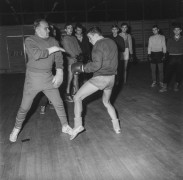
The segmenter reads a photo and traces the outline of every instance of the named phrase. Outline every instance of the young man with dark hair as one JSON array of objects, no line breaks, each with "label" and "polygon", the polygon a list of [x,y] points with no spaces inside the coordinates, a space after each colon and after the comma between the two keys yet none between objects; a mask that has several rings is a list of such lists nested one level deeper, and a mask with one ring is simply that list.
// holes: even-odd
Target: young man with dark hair
[{"label": "young man with dark hair", "polygon": [[[158,84],[159,84],[161,88],[163,85],[163,62],[165,59],[166,49],[165,36],[159,34],[159,27],[156,25],[155,24],[152,28],[153,35],[149,37],[148,46],[148,61],[150,62],[152,77],[152,81],[151,87],[155,87]],[[156,72],[159,75],[157,76],[156,77]],[[157,83],[157,81],[158,81],[160,82]]]},{"label": "young man with dark hair", "polygon": [[177,23],[172,26],[174,26],[173,29],[174,36],[168,39],[167,44],[167,51],[169,56],[168,57],[168,62],[167,67],[165,73],[164,85],[163,86],[161,90],[160,88],[160,92],[164,92],[167,91],[167,87],[175,74],[175,78],[174,91],[178,91],[182,81],[183,69],[183,38],[181,35],[182,30],[181,25],[180,23]]},{"label": "young man with dark hair", "polygon": [[116,83],[117,85],[122,83],[119,82],[122,82],[122,66],[123,68],[122,64],[123,54],[125,50],[125,42],[123,38],[118,34],[119,30],[119,27],[115,24],[113,24],[111,29],[112,33],[109,37],[110,38],[115,41],[116,44],[118,48],[118,61],[119,59],[118,64],[119,62],[118,67],[118,72],[116,78]]},{"label": "young man with dark hair", "polygon": [[86,63],[90,60],[91,56],[91,50],[88,37],[86,35],[84,32],[84,26],[83,28],[82,24],[78,23],[75,26],[75,34],[74,34],[76,38],[81,49],[83,58],[83,62]]},{"label": "young man with dark hair", "polygon": [[[70,102],[74,102],[73,101],[71,94],[71,88],[72,90],[72,95],[73,95],[77,92],[79,88],[78,75],[75,74],[75,76],[71,71],[71,65],[76,62],[77,62],[77,56],[81,53],[81,49],[77,41],[76,36],[75,38],[72,34],[73,32],[73,28],[72,24],[68,23],[65,26],[65,30],[66,34],[62,39],[62,44],[67,54],[67,72],[68,70],[67,79],[66,97],[66,101]],[[73,82],[73,87],[71,87],[71,86]]]},{"label": "young man with dark hair", "polygon": [[[65,50],[58,46],[58,42],[53,38],[49,36],[49,27],[47,22],[43,19],[39,19],[34,22],[35,35],[29,36],[31,37],[26,38],[25,43],[25,48],[28,58],[24,88],[22,102],[18,111],[14,128],[10,135],[9,139],[11,142],[15,142],[20,131],[23,123],[29,110],[31,107],[33,100],[38,93],[42,91],[49,99],[52,103],[60,120],[62,127],[62,132],[66,133],[71,134],[72,130],[68,124],[63,102],[60,96],[58,88],[62,83],[63,79],[63,57],[61,51]],[[52,71],[52,66],[55,61],[56,67],[56,74],[57,75],[53,76]]]},{"label": "young man with dark hair", "polygon": [[83,73],[81,72],[89,73],[93,72],[93,77],[86,82],[78,91],[74,97],[74,116],[75,114],[74,123],[74,129],[70,139],[74,139],[78,133],[83,132],[84,128],[82,124],[82,116],[81,118],[82,110],[82,100],[88,96],[99,90],[103,90],[103,96],[102,98],[104,106],[106,107],[109,114],[110,115],[114,130],[117,134],[120,133],[120,128],[119,121],[116,114],[114,107],[110,104],[110,99],[115,80],[115,76],[117,72],[118,62],[118,51],[117,46],[114,41],[108,38],[103,38],[101,31],[98,27],[93,27],[87,31],[87,35],[90,41],[93,46],[92,53],[92,61],[84,65],[83,63],[74,63],[71,68],[73,73]]}]

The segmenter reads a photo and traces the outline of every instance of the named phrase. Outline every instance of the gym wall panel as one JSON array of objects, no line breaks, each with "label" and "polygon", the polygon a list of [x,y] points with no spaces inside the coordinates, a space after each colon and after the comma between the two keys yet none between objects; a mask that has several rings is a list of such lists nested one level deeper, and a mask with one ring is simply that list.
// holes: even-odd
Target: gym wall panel
[{"label": "gym wall panel", "polygon": [[9,65],[8,57],[6,41],[5,29],[1,27],[0,28],[0,73],[4,73],[10,70]]},{"label": "gym wall panel", "polygon": [[[16,72],[25,72],[25,66],[26,58],[24,46],[24,39],[28,36],[34,34],[34,28],[30,25],[25,25],[23,26],[1,26],[0,29],[0,73],[4,73],[9,72],[13,73]],[[136,56],[139,61],[147,61],[147,48],[149,36],[152,35],[152,26],[155,24],[159,25],[159,26],[166,38],[172,35],[171,23],[175,21],[174,19],[168,19],[166,20],[151,20],[129,21],[124,21],[122,22],[127,22],[130,26],[131,34],[133,39],[133,43],[134,51]],[[111,22],[90,22],[92,23],[86,22],[81,22],[87,29],[94,25],[99,26],[102,30],[105,36],[111,34],[111,24],[117,24],[120,28],[122,21],[110,21]],[[59,24],[55,24],[60,30],[64,34],[64,27],[65,23],[61,23]],[[181,17],[178,21],[183,22]]]},{"label": "gym wall panel", "polygon": [[17,72],[25,72],[25,58],[24,53],[23,40],[23,36],[7,36],[7,42],[9,63],[10,71]]}]

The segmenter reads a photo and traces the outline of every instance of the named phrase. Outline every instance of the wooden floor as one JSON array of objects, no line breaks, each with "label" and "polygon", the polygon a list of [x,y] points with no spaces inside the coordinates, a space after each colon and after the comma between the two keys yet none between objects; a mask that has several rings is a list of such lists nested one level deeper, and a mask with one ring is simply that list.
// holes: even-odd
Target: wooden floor
[{"label": "wooden floor", "polygon": [[[0,119],[0,180],[183,180],[183,133],[183,89],[178,92],[171,90],[165,93],[159,93],[157,87],[151,88],[150,70],[148,64],[143,63],[130,66],[128,82],[119,90],[117,87],[114,91],[113,99],[114,105],[118,113],[122,129],[122,134],[116,135],[113,131],[110,119],[101,101],[101,91],[85,100],[85,125],[86,131],[80,134],[77,138],[72,141],[69,140],[69,135],[62,134],[60,130],[61,126],[54,110],[47,108],[45,115],[39,115],[39,101],[35,101],[32,109],[16,143],[10,143],[8,139],[14,124],[17,111],[21,101],[24,78],[24,74],[18,74],[0,75],[1,104]],[[73,126],[73,103],[66,103],[66,108],[71,126]],[[29,141],[21,142],[26,139],[30,139]]]}]

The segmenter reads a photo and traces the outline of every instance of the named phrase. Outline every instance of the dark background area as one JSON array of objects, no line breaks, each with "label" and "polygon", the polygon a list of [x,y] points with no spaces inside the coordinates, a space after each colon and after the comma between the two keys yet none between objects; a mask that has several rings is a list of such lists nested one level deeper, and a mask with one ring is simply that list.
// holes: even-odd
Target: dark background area
[{"label": "dark background area", "polygon": [[105,22],[110,21],[123,21],[121,20],[129,21],[142,20],[165,19],[170,19],[179,17],[183,16],[182,12],[183,6],[183,0],[0,0],[0,25],[28,25],[32,23],[36,18],[45,18],[49,21],[54,23],[75,22],[97,22],[101,21]]}]

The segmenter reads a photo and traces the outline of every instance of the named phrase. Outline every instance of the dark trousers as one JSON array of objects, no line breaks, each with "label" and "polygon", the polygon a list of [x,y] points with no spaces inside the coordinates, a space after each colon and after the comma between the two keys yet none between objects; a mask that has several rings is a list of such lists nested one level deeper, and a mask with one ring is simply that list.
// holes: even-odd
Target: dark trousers
[{"label": "dark trousers", "polygon": [[60,96],[60,94],[58,88],[54,88],[52,84],[52,82],[53,76],[51,72],[45,73],[38,73],[27,71],[24,85],[23,96],[21,104],[16,117],[16,121],[15,126],[17,129],[21,129],[23,123],[29,110],[30,109],[34,99],[37,94],[42,91],[48,98],[52,103],[54,107],[62,125],[67,124],[67,119],[64,107],[63,102]]},{"label": "dark trousers", "polygon": [[183,72],[182,74],[183,70],[183,55],[170,55],[168,59],[168,61],[165,73],[165,78],[164,82],[167,84],[169,84],[171,80],[173,77],[174,75],[175,77],[175,81],[180,84],[182,80]]}]

